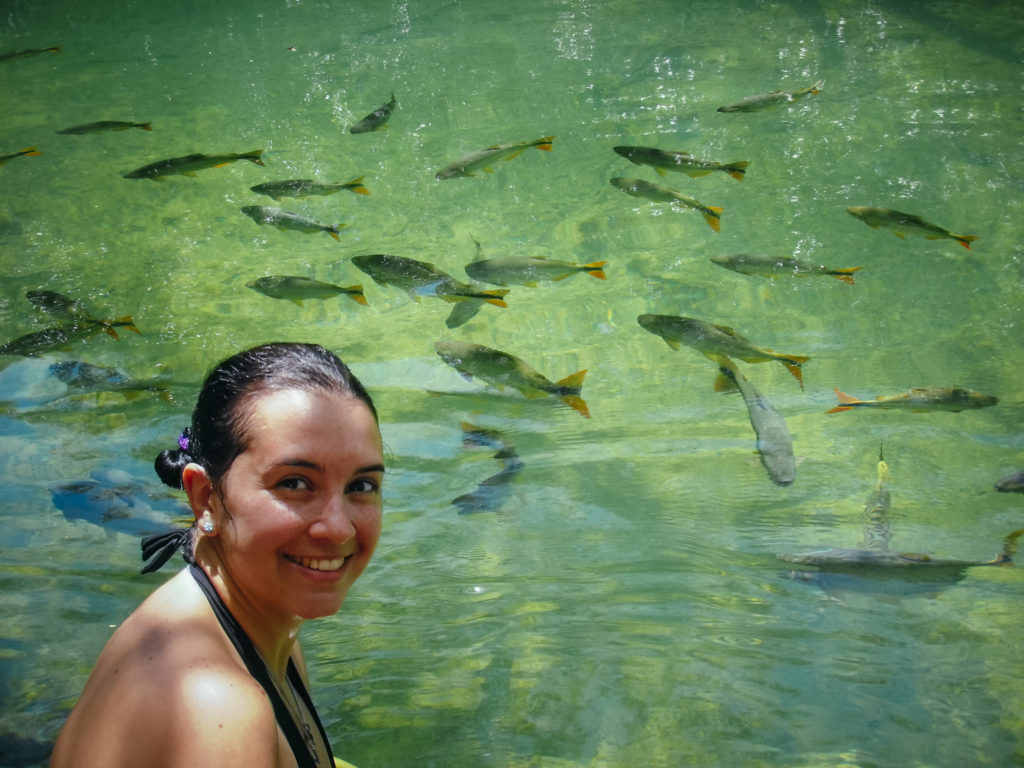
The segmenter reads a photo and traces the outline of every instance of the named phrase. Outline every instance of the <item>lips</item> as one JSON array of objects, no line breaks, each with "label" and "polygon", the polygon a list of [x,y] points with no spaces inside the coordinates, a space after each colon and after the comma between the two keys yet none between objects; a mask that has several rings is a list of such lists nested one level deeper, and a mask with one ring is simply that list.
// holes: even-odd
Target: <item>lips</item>
[{"label": "lips", "polygon": [[329,572],[340,570],[348,558],[322,558],[300,557],[288,555],[283,556],[290,561],[310,570]]}]

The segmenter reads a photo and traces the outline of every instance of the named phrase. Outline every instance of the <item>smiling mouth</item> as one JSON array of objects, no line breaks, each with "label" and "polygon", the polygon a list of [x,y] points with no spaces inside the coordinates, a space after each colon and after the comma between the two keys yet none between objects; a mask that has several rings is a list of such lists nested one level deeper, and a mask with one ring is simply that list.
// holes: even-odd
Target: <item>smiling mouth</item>
[{"label": "smiling mouth", "polygon": [[328,572],[340,570],[348,558],[319,558],[299,557],[288,555],[283,555],[286,559],[305,568],[312,570]]}]

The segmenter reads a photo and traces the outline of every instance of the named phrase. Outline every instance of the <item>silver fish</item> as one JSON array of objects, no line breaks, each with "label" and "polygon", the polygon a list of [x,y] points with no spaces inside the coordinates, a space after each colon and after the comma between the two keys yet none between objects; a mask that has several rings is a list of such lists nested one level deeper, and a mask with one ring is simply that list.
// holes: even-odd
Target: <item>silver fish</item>
[{"label": "silver fish", "polygon": [[288,230],[301,232],[307,234],[314,234],[318,232],[324,232],[336,240],[340,240],[338,234],[346,224],[326,225],[304,216],[271,206],[246,206],[241,208],[241,212],[248,216],[258,224],[267,224],[284,231]]},{"label": "silver fish", "polygon": [[441,180],[475,175],[476,171],[481,170],[491,173],[493,164],[499,160],[508,161],[519,155],[526,149],[532,147],[545,151],[552,151],[553,135],[532,141],[505,145],[493,145],[465,156],[451,163],[442,169],[436,174],[435,178]]},{"label": "silver fish", "polygon": [[382,129],[390,118],[397,104],[394,94],[392,93],[390,101],[374,110],[374,111],[365,117],[357,124],[350,128],[350,133],[355,134],[374,131]]}]

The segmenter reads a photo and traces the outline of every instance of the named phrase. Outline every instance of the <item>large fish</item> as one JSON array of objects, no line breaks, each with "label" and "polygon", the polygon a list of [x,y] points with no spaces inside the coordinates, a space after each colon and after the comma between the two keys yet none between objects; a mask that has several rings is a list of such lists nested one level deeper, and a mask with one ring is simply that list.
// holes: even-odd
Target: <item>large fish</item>
[{"label": "large fish", "polygon": [[862,268],[832,268],[815,264],[789,256],[772,256],[756,254],[742,253],[729,255],[715,255],[710,257],[710,261],[719,266],[744,274],[761,276],[773,279],[778,276],[832,276],[850,285],[856,284],[853,274]]},{"label": "large fish", "polygon": [[781,354],[754,344],[729,327],[712,324],[692,318],[680,316],[646,314],[638,316],[638,323],[646,330],[663,338],[671,348],[678,350],[682,343],[696,349],[713,361],[722,366],[722,358],[734,358],[750,363],[778,361],[794,376],[803,388],[801,366],[811,358],[805,356]]},{"label": "large fish", "polygon": [[739,390],[747,408],[750,421],[756,435],[756,447],[767,474],[774,483],[783,486],[792,484],[796,476],[796,465],[791,435],[782,416],[753,384],[743,376],[729,359],[724,357],[720,368],[723,379],[715,386],[718,391]]},{"label": "large fish", "polygon": [[85,306],[82,302],[55,291],[44,289],[38,289],[26,291],[26,297],[34,306],[47,312],[63,323],[73,326],[83,325],[92,327],[98,325],[109,335],[116,340],[120,338],[115,328],[123,327],[138,334],[141,333],[132,320],[131,316],[126,316],[113,320],[105,320],[95,317]]},{"label": "large fish", "polygon": [[532,287],[541,281],[560,281],[582,272],[599,279],[607,279],[603,270],[605,260],[583,265],[540,257],[498,257],[490,259],[480,259],[465,265],[465,271],[469,277],[479,281],[503,286],[513,284],[517,284]]},{"label": "large fish", "polygon": [[923,386],[912,388],[905,392],[889,396],[879,396],[874,400],[860,400],[837,389],[834,389],[840,404],[825,413],[836,413],[857,408],[903,409],[918,412],[942,410],[943,411],[960,412],[964,410],[995,406],[998,402],[998,398],[984,394],[978,391],[957,386],[949,387]]},{"label": "large fish", "polygon": [[533,147],[545,151],[551,151],[554,137],[550,136],[527,142],[503,145],[493,145],[465,156],[453,162],[442,169],[434,177],[439,180],[461,177],[472,176],[478,171],[492,172],[494,163],[500,160],[508,161],[522,153],[525,149]]},{"label": "large fish", "polygon": [[684,173],[693,178],[705,176],[717,171],[721,171],[738,180],[742,181],[749,163],[748,161],[734,161],[727,163],[703,160],[694,157],[685,151],[667,151],[651,147],[631,146],[615,146],[613,151],[638,165],[650,165],[663,177],[668,170]]},{"label": "large fish", "polygon": [[77,393],[85,393],[106,391],[122,393],[127,400],[132,400],[148,392],[156,393],[159,398],[171,403],[174,399],[160,377],[146,382],[135,380],[112,368],[104,368],[80,361],[67,360],[50,365],[48,371]]},{"label": "large fish", "polygon": [[874,229],[888,229],[903,240],[908,233],[931,240],[952,239],[970,250],[970,243],[978,239],[978,236],[953,234],[948,230],[925,220],[919,216],[886,208],[866,206],[849,206],[846,211]]},{"label": "large fish", "polygon": [[364,175],[344,183],[324,183],[313,180],[305,179],[288,180],[264,183],[249,187],[252,191],[269,196],[275,200],[279,200],[283,197],[301,198],[312,195],[325,196],[346,189],[358,194],[369,195],[369,190],[363,185]]},{"label": "large fish", "polygon": [[106,120],[77,125],[57,131],[58,134],[75,135],[82,135],[100,133],[114,131],[122,131],[134,128],[138,128],[145,131],[152,131],[151,122],[142,122],[116,121]]},{"label": "large fish", "polygon": [[422,296],[435,296],[449,302],[461,302],[469,300],[478,300],[501,307],[507,307],[504,297],[510,291],[503,289],[484,289],[460,282],[431,263],[387,254],[353,256],[352,263],[380,285],[396,287],[409,293],[415,298]]},{"label": "large fish", "polygon": [[498,431],[463,423],[463,445],[470,448],[475,447],[488,448],[496,451],[494,458],[502,462],[502,469],[496,473],[485,478],[475,489],[452,500],[452,504],[457,507],[459,515],[490,511],[498,511],[508,499],[513,489],[513,482],[518,474],[522,471],[524,464],[512,445]]},{"label": "large fish", "polygon": [[440,340],[434,347],[441,358],[466,378],[476,377],[500,389],[507,386],[516,389],[530,399],[550,395],[557,397],[585,417],[590,418],[589,409],[580,395],[585,373],[585,369],[557,381],[553,383],[520,358],[499,350],[472,343],[452,340]]},{"label": "large fish", "polygon": [[261,158],[263,150],[256,150],[244,153],[235,153],[215,155],[208,155],[201,153],[195,153],[185,156],[161,160],[139,168],[124,175],[124,178],[137,179],[147,178],[155,180],[162,180],[166,176],[179,174],[189,176],[194,176],[196,171],[211,168],[220,167],[239,160],[246,160],[261,166],[265,165]]},{"label": "large fish", "polygon": [[818,95],[820,87],[824,84],[822,79],[810,86],[801,90],[791,91],[777,90],[744,98],[734,103],[718,108],[717,112],[751,112],[774,108],[780,105],[794,103],[809,94]]},{"label": "large fish", "polygon": [[0,165],[3,165],[12,160],[18,157],[27,156],[37,156],[42,154],[37,149],[35,145],[10,154],[0,155]]},{"label": "large fish", "polygon": [[350,128],[350,133],[355,134],[374,131],[382,129],[390,118],[397,104],[394,94],[392,92],[391,100],[387,103],[379,107],[365,117],[358,123]]},{"label": "large fish", "polygon": [[35,357],[47,352],[66,348],[73,343],[90,337],[104,331],[114,338],[119,338],[114,328],[125,327],[140,334],[129,315],[119,320],[89,322],[66,326],[57,326],[23,335],[0,346],[0,355],[16,355]]},{"label": "large fish", "polygon": [[246,283],[247,287],[272,298],[292,301],[302,307],[303,301],[308,299],[321,300],[344,294],[357,303],[364,305],[368,304],[363,293],[362,285],[341,286],[315,280],[301,276],[273,275],[260,278]]},{"label": "large fish", "polygon": [[275,227],[283,231],[296,231],[308,234],[323,232],[340,242],[339,233],[347,224],[326,225],[307,217],[272,206],[245,206],[240,209],[242,213],[249,217],[258,224],[267,224]]},{"label": "large fish", "polygon": [[700,212],[709,226],[716,232],[720,232],[720,217],[724,209],[720,207],[708,206],[672,188],[636,178],[628,178],[614,177],[609,180],[613,186],[633,196],[656,202],[677,203]]},{"label": "large fish", "polygon": [[1024,470],[1020,470],[1004,477],[997,482],[994,487],[997,491],[1004,492],[1013,492],[1024,493]]},{"label": "large fish", "polygon": [[987,561],[970,561],[932,557],[926,554],[889,551],[891,532],[887,517],[890,508],[889,471],[884,457],[880,455],[877,472],[877,483],[865,506],[863,539],[859,548],[827,548],[798,553],[780,554],[778,558],[787,562],[818,567],[818,571],[785,571],[780,575],[790,579],[815,584],[829,592],[855,592],[901,596],[921,594],[934,594],[964,578],[967,568],[1010,565],[1023,529],[1012,532],[1004,540],[1002,551],[994,559]]}]

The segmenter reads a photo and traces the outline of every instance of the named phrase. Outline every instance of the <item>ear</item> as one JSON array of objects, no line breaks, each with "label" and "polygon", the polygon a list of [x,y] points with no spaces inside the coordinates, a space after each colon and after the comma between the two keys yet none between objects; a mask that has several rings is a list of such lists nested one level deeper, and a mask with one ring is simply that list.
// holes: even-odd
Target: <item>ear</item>
[{"label": "ear", "polygon": [[210,509],[210,500],[212,493],[212,483],[204,469],[196,463],[188,463],[182,471],[182,483],[188,497],[190,506],[196,519],[199,520],[203,513]]}]

